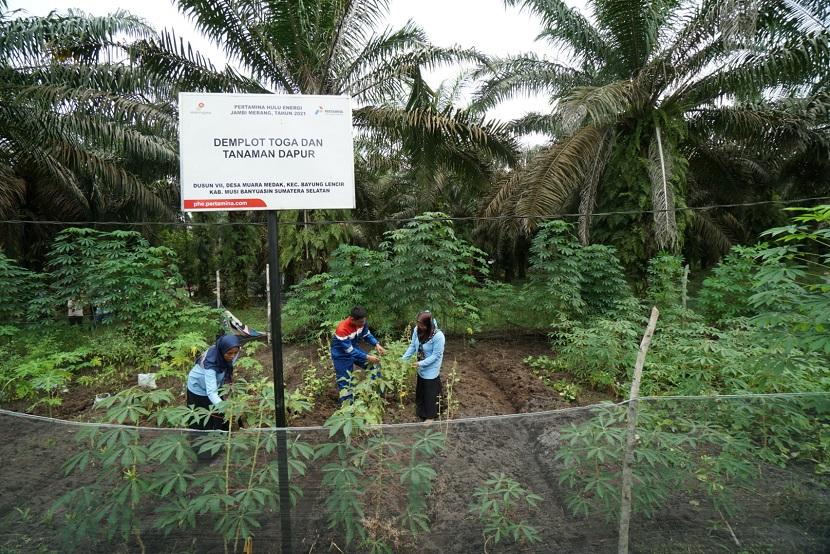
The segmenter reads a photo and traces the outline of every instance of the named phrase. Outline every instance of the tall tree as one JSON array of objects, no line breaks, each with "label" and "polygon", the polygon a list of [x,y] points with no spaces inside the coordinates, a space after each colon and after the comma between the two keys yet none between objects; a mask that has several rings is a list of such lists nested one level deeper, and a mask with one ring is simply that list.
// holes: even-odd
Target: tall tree
[{"label": "tall tree", "polygon": [[[484,108],[523,92],[549,93],[556,108],[549,114],[530,114],[514,123],[518,131],[547,133],[553,140],[518,173],[507,176],[492,197],[487,213],[523,216],[526,229],[533,225],[532,215],[550,215],[573,209],[580,212],[579,235],[584,243],[593,238],[614,242],[629,263],[649,256],[657,249],[678,250],[685,230],[706,236],[723,248],[729,245],[729,218],[698,212],[676,216],[676,208],[711,202],[771,198],[774,186],[758,187],[758,182],[771,183],[771,169],[762,161],[792,157],[811,145],[827,144],[827,87],[804,94],[806,84],[826,81],[830,60],[830,33],[827,28],[829,4],[821,0],[588,0],[588,16],[568,7],[563,0],[506,0],[507,5],[520,5],[539,17],[543,30],[539,37],[565,53],[557,62],[526,55],[497,60],[480,71],[486,79],[477,101]],[[607,217],[594,226],[590,213],[596,211],[653,210],[652,216],[622,215]]]},{"label": "tall tree", "polygon": [[[171,215],[166,189],[176,168],[175,120],[168,104],[146,100],[154,97],[157,85],[129,62],[127,47],[132,39],[153,37],[153,32],[142,20],[120,11],[106,17],[94,17],[72,10],[64,15],[53,13],[46,17],[19,17],[18,13],[8,11],[6,0],[0,0],[0,219],[67,220]],[[14,255],[37,257],[36,246],[60,228],[38,226],[2,225],[0,244]]]},{"label": "tall tree", "polygon": [[[387,11],[386,0],[177,0],[180,10],[229,57],[229,64],[221,70],[170,32],[140,42],[133,51],[145,69],[170,81],[177,90],[228,91],[293,94],[351,95],[356,108],[352,114],[359,145],[379,144],[388,152],[402,152],[408,161],[424,155],[468,169],[493,160],[504,165],[514,162],[517,146],[511,133],[501,125],[456,109],[439,109],[434,103],[418,101],[402,102],[404,98],[419,99],[420,70],[462,60],[479,62],[485,59],[472,49],[433,47],[422,30],[410,22],[398,29],[377,30]],[[315,237],[317,227],[308,226],[288,234],[287,251],[298,253],[302,258],[291,264],[298,273],[316,269],[317,260],[325,259],[333,239],[360,235],[356,229],[335,233],[324,231]],[[373,184],[372,176],[358,166],[358,197],[367,198],[365,186]],[[318,219],[313,214],[296,212],[297,224]],[[365,159],[364,152],[358,151],[357,164]]]}]

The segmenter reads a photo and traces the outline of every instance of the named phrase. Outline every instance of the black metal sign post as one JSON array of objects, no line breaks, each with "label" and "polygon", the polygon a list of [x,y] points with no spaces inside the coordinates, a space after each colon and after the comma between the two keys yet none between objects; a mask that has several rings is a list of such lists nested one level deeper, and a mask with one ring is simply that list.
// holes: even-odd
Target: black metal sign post
[{"label": "black metal sign post", "polygon": [[269,278],[271,310],[270,319],[270,328],[272,343],[272,356],[277,436],[277,447],[280,505],[282,549],[282,554],[289,554],[293,553],[292,542],[288,471],[286,427],[281,326],[281,290],[279,256],[279,239],[278,212],[270,209],[267,213],[270,273]]}]

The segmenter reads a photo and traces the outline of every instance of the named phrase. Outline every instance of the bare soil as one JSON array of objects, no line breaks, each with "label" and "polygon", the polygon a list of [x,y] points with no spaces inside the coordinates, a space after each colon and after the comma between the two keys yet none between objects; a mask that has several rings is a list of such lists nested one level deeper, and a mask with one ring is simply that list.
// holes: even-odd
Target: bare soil
[{"label": "bare soil", "polygon": [[[522,360],[528,356],[551,355],[549,343],[543,335],[521,335],[481,339],[472,343],[460,338],[448,337],[441,377],[445,380],[451,368],[455,367],[458,378],[454,391],[459,404],[455,418],[461,418],[531,412],[594,404],[604,400],[613,399],[612,395],[582,387],[582,392],[573,403],[565,400],[553,389],[542,382]],[[329,387],[317,401],[312,411],[300,415],[289,422],[291,426],[320,426],[339,407],[333,367],[327,353],[327,347],[321,352],[318,346],[305,344],[287,344],[283,350],[284,376],[287,391],[302,384],[303,371],[313,365],[318,376],[329,382]],[[101,414],[93,409],[96,395],[117,392],[136,384],[136,376],[128,372],[104,383],[86,387],[73,381],[61,395],[62,403],[50,411],[44,406],[30,407],[28,402],[20,401],[1,406],[6,409],[74,421],[100,421]],[[416,422],[413,405],[393,403],[388,406],[384,423]],[[157,380],[158,387],[169,389],[184,402],[184,374],[181,380],[169,377]],[[260,347],[253,356],[262,363],[266,377],[272,375],[272,355],[270,347]],[[237,369],[237,376],[252,377],[245,369]],[[561,374],[555,377],[568,381],[567,375]]]}]

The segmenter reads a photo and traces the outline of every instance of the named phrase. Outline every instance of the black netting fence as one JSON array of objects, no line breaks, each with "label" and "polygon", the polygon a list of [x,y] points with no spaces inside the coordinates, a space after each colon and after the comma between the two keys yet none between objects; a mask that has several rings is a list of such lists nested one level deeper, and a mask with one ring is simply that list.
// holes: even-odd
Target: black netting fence
[{"label": "black netting fence", "polygon": [[[627,405],[609,404],[551,412],[417,424],[366,427],[352,417],[327,428],[291,428],[285,432],[289,449],[292,541],[294,552],[617,552]],[[249,427],[228,433],[70,423],[0,411],[0,487],[0,552],[281,552],[276,430]],[[830,552],[830,393],[706,398],[650,398],[639,401],[634,452],[630,552],[794,552]]]}]

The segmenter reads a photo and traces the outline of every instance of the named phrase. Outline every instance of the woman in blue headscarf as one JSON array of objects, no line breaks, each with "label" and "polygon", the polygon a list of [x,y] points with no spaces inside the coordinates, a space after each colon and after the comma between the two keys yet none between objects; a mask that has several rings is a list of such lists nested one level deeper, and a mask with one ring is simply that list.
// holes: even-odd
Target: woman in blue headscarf
[{"label": "woman in blue headscarf", "polygon": [[417,370],[416,392],[415,396],[416,408],[416,414],[422,421],[430,422],[439,415],[439,399],[442,393],[440,373],[444,353],[445,339],[443,332],[439,329],[436,321],[429,310],[419,312],[409,347],[403,355],[401,360],[412,360],[413,365]]},{"label": "woman in blue headscarf", "polygon": [[[187,405],[208,409],[212,406],[219,407],[222,401],[218,393],[219,387],[232,382],[233,365],[240,353],[240,341],[238,336],[230,334],[220,336],[214,345],[210,347],[194,366],[188,375],[187,388]],[[219,413],[202,423],[191,425],[191,428],[209,430],[229,430],[229,422]]]}]

